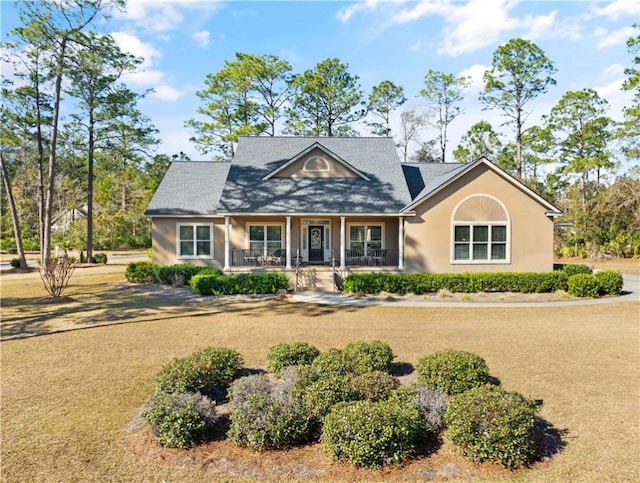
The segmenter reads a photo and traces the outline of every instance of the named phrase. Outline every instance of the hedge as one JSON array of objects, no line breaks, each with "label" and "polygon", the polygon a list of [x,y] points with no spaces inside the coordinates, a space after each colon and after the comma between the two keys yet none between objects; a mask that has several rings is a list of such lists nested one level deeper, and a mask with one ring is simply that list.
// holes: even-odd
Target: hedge
[{"label": "hedge", "polygon": [[343,287],[344,292],[375,294],[383,292],[402,294],[412,293],[417,294],[432,293],[444,289],[454,292],[472,293],[477,292],[508,292],[541,293],[554,292],[558,290],[567,290],[568,275],[563,271],[551,272],[494,272],[462,273],[458,274],[446,273],[397,274],[375,273],[356,273],[348,275],[344,280]]},{"label": "hedge", "polygon": [[190,285],[194,293],[202,295],[211,295],[262,294],[273,294],[282,289],[287,289],[289,281],[287,275],[281,272],[272,272],[246,273],[230,275],[222,275],[205,272],[194,275],[190,281]]},{"label": "hedge", "polygon": [[167,285],[188,285],[193,276],[199,273],[204,273],[214,275],[221,275],[222,271],[216,267],[197,266],[189,264],[174,264],[176,265],[155,267],[154,272],[156,278],[159,283]]}]

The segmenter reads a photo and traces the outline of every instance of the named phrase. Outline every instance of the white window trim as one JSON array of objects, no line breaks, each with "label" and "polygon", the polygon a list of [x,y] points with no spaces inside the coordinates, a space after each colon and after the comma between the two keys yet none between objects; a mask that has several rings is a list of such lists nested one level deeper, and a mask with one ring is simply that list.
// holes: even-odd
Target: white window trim
[{"label": "white window trim", "polygon": [[[281,249],[285,249],[285,240],[286,234],[285,232],[286,228],[284,223],[274,222],[247,222],[245,228],[246,237],[245,248],[250,250],[250,228],[254,226],[266,227],[269,226],[279,226],[281,229]],[[267,242],[266,237],[263,241],[263,250],[266,254],[267,246]],[[265,230],[265,238],[266,234],[267,230]]]},{"label": "white window trim", "polygon": [[[365,226],[365,233],[368,228],[374,226],[381,226],[381,249],[386,249],[385,238],[385,222],[370,222],[372,223],[364,222],[348,222],[346,228],[346,232],[345,236],[346,240],[345,239],[347,249],[351,249],[350,227],[355,226]],[[365,244],[366,246],[366,239]]]},{"label": "white window trim", "polygon": [[[176,259],[187,260],[204,259],[209,260],[214,258],[214,224],[212,223],[193,222],[189,223],[184,223],[178,222],[176,225]],[[183,226],[189,226],[194,228],[194,234],[197,233],[197,226],[205,226],[209,227],[210,233],[209,242],[210,246],[209,249],[210,255],[181,255],[180,250],[181,239],[180,238],[180,228]],[[196,246],[194,246],[194,253],[196,253]],[[194,245],[198,241],[194,240]]]},{"label": "white window trim", "polygon": [[[483,193],[473,193],[459,201],[452,211],[450,223],[450,264],[457,265],[490,265],[511,264],[511,224],[509,211],[501,200],[489,194]],[[498,221],[492,220],[455,220],[455,216],[460,206],[468,200],[478,196],[483,196],[494,200],[501,205],[507,219]],[[473,260],[473,242],[472,237],[473,231],[473,227],[478,225],[481,226],[489,226],[488,259]],[[467,260],[459,260],[455,259],[455,226],[470,226],[470,258]],[[491,252],[491,226],[506,226],[506,236],[505,259],[495,260],[490,260]]]},{"label": "white window trim", "polygon": [[[451,264],[509,264],[511,251],[510,246],[510,225],[506,222],[493,222],[477,221],[471,222],[457,221],[451,225]],[[488,249],[488,259],[473,260],[473,228],[476,226],[488,226],[488,241],[482,243],[487,243]],[[470,228],[469,253],[470,258],[466,260],[459,259],[455,259],[455,228],[459,226],[465,226]],[[506,242],[495,242],[498,243],[505,243],[505,259],[491,259],[491,249],[493,242],[491,239],[491,226],[506,226]]]}]

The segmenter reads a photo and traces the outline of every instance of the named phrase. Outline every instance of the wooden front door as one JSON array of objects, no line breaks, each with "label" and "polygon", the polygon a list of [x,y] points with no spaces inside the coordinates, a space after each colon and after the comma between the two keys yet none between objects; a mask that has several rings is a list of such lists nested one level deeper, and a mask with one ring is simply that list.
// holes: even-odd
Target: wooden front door
[{"label": "wooden front door", "polygon": [[320,263],[324,262],[324,226],[311,225],[308,232],[309,234],[309,263]]}]

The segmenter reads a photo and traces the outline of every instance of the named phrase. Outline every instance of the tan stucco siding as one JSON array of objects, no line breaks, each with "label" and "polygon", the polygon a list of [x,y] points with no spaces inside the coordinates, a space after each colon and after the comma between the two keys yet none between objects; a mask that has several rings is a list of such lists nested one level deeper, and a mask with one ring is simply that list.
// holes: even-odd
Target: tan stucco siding
[{"label": "tan stucco siding", "polygon": [[[450,185],[415,208],[416,216],[408,218],[405,225],[405,269],[410,272],[442,272],[515,271],[550,271],[553,267],[553,221],[546,214],[546,208],[527,194],[489,169],[485,165],[478,168]],[[488,195],[500,201],[506,209],[509,216],[510,242],[508,246],[510,262],[506,263],[470,263],[452,262],[452,216],[458,204],[466,198],[474,195]]]}]

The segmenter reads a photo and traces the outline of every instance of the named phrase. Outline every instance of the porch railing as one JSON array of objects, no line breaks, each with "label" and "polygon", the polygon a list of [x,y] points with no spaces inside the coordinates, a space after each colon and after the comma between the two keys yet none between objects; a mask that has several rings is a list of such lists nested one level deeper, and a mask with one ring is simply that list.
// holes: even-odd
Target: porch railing
[{"label": "porch railing", "polygon": [[[286,249],[265,250],[245,249],[231,249],[231,263],[233,267],[286,267]],[[345,253],[346,257],[346,265],[349,267],[387,267],[398,266],[399,258],[399,249],[370,249],[365,252],[361,250],[353,249],[347,249]],[[334,249],[332,255],[330,262],[333,265],[340,266],[339,251]],[[294,249],[292,254],[291,261],[292,265],[299,265],[299,249]]]},{"label": "porch railing", "polygon": [[286,250],[282,249],[266,250],[244,249],[231,249],[231,262],[233,267],[282,267],[286,266]]}]

